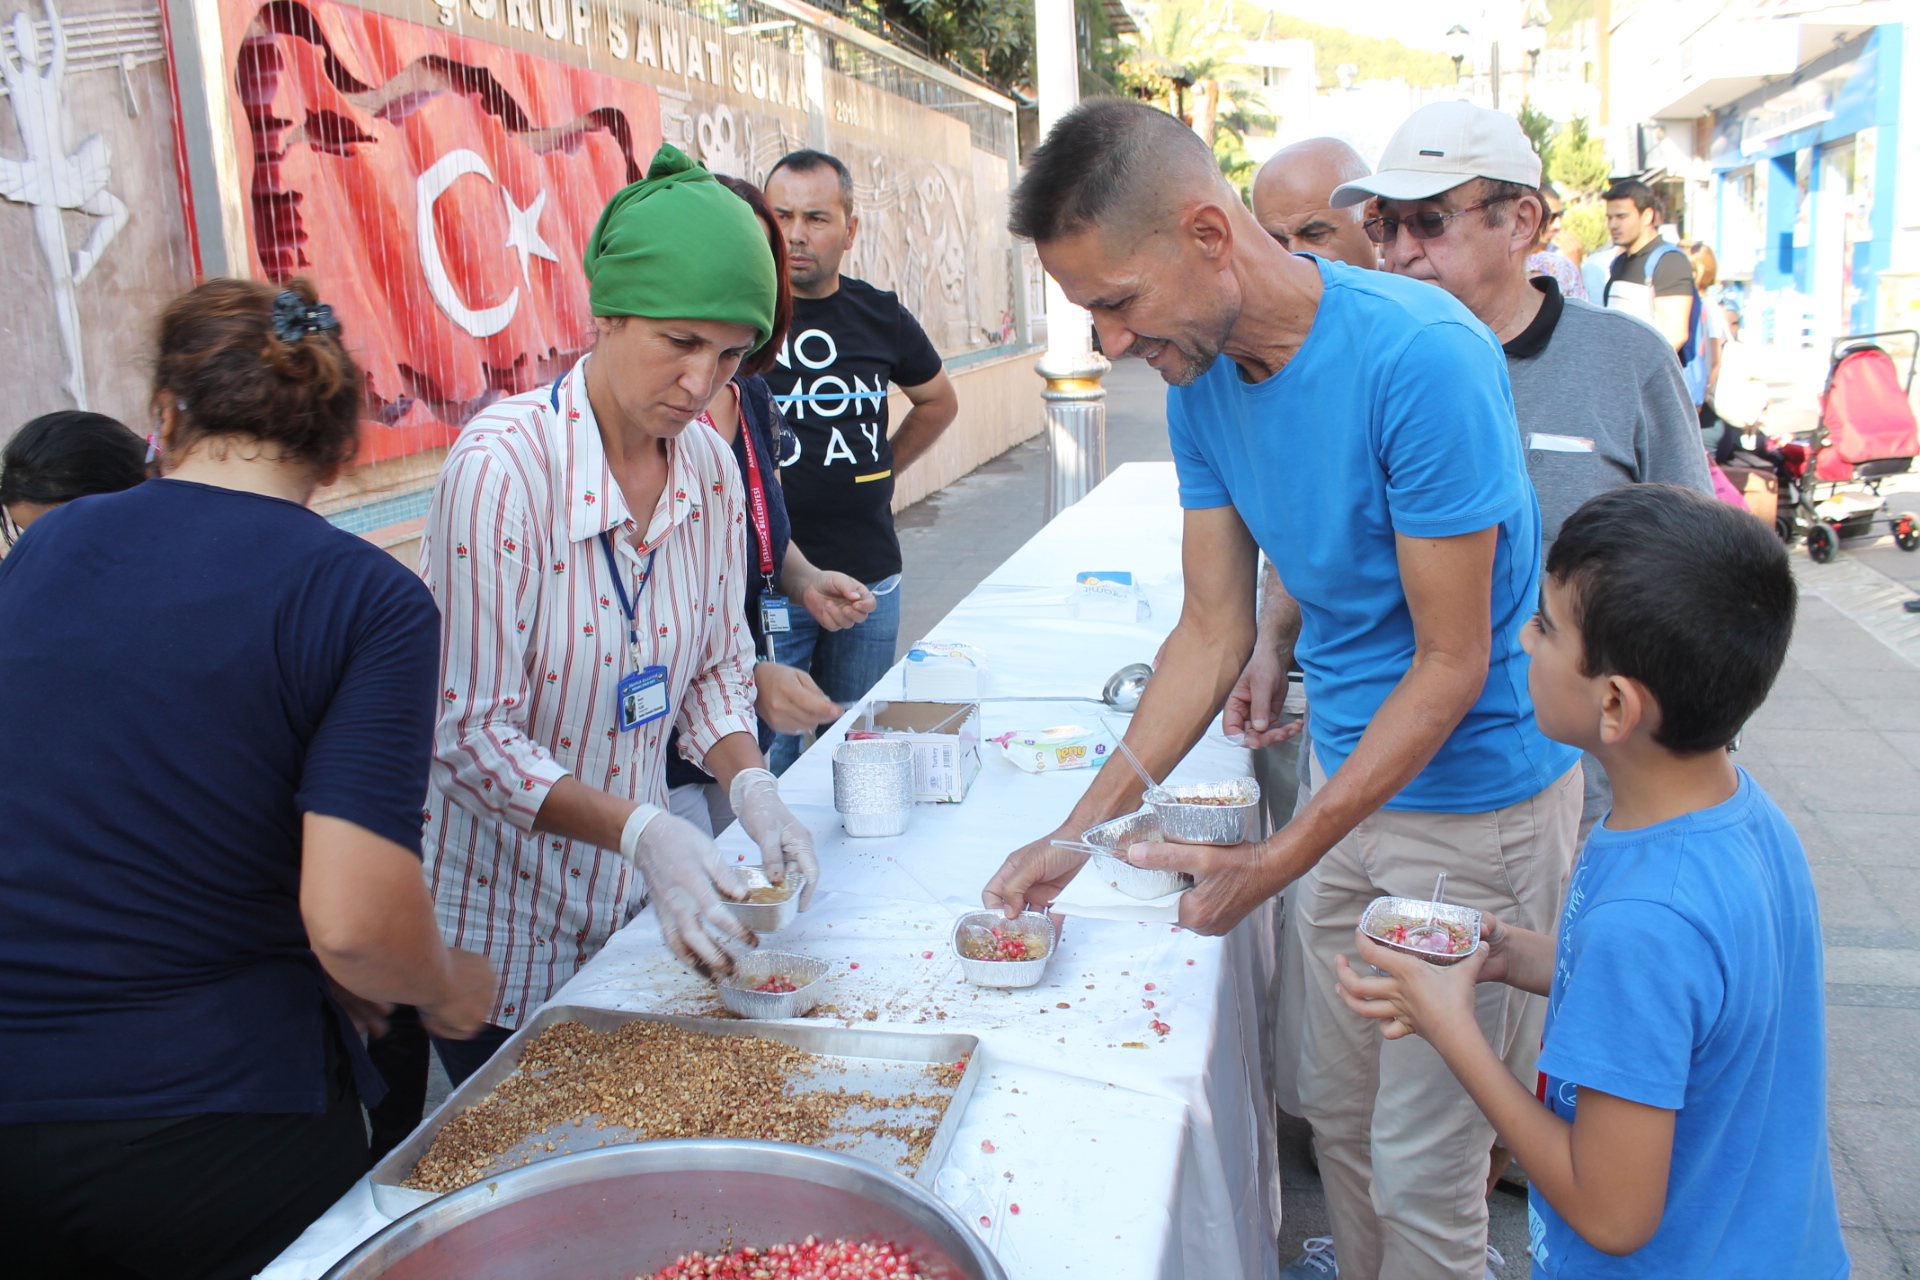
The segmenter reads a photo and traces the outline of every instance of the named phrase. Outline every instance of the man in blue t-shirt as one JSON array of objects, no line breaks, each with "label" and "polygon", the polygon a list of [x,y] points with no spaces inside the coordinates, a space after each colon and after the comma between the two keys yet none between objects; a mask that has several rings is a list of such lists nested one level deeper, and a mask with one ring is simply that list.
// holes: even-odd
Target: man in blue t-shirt
[{"label": "man in blue t-shirt", "polygon": [[[1536,605],[1539,526],[1498,342],[1457,300],[1426,284],[1287,252],[1262,230],[1224,181],[1209,150],[1172,116],[1121,100],[1097,99],[1068,114],[1034,155],[1012,199],[1012,230],[1029,238],[1070,299],[1090,309],[1107,353],[1143,356],[1172,386],[1167,410],[1184,514],[1184,609],[1127,737],[1149,769],[1164,778],[1219,713],[1253,646],[1256,551],[1264,549],[1303,615],[1296,651],[1313,711],[1313,798],[1270,839],[1231,847],[1137,846],[1132,860],[1197,876],[1181,904],[1182,925],[1216,935],[1292,884],[1287,964],[1293,974],[1325,974],[1371,900],[1383,894],[1427,897],[1445,871],[1449,900],[1551,928],[1572,856],[1581,795],[1578,753],[1545,740],[1534,726],[1518,632]],[[1306,983],[1297,1092],[1314,1132],[1343,1277],[1482,1280],[1486,1262],[1484,1181],[1493,1132],[1433,1054],[1383,1051],[1374,1029],[1316,978]],[[1141,786],[1127,771],[1102,770],[1062,826],[1012,854],[984,890],[986,903],[1008,910],[1051,903],[1084,860],[1049,843],[1135,808]],[[1542,1000],[1492,987],[1478,1010],[1488,1038],[1509,1047],[1539,1032]]]},{"label": "man in blue t-shirt", "polygon": [[[1595,497],[1568,518],[1549,555],[1540,615],[1528,631],[1531,688],[1545,732],[1597,755],[1613,782],[1614,806],[1583,849],[1556,936],[1483,918],[1484,946],[1452,967],[1437,968],[1359,936],[1358,953],[1387,976],[1363,978],[1341,958],[1335,972],[1354,1012],[1380,1019],[1387,1038],[1420,1035],[1460,1079],[1529,1174],[1534,1273],[1558,1280],[1764,1276],[1792,1280],[1839,1280],[1850,1271],[1837,1214],[1827,1137],[1822,942],[1813,882],[1800,842],[1779,809],[1730,758],[1727,746],[1766,697],[1791,641],[1796,593],[1785,551],[1765,526],[1720,502],[1675,485],[1631,485]],[[1549,995],[1541,1105],[1490,1049],[1471,1018],[1476,992],[1499,984]]]}]

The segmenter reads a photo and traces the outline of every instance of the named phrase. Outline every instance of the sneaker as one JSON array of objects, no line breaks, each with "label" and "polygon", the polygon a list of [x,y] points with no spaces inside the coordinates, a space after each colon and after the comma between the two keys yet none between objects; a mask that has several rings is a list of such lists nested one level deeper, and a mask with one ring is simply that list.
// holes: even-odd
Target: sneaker
[{"label": "sneaker", "polygon": [[1506,1267],[1506,1262],[1502,1254],[1489,1244],[1486,1248],[1487,1264],[1485,1275],[1485,1280],[1500,1280],[1493,1267]]},{"label": "sneaker", "polygon": [[1310,1237],[1303,1242],[1303,1254],[1280,1272],[1279,1280],[1335,1280],[1338,1274],[1333,1238],[1329,1237]]}]

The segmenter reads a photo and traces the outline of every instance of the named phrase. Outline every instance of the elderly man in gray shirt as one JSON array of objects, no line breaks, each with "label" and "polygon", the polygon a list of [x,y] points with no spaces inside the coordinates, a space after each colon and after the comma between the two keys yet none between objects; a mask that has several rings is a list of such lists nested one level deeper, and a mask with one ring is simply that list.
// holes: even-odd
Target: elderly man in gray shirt
[{"label": "elderly man in gray shirt", "polygon": [[[1429,105],[1410,116],[1388,144],[1378,173],[1344,183],[1331,198],[1337,208],[1378,198],[1377,212],[1363,225],[1381,249],[1383,269],[1437,284],[1465,304],[1503,343],[1517,418],[1540,508],[1543,551],[1572,512],[1594,495],[1629,483],[1673,483],[1713,495],[1695,413],[1674,350],[1653,327],[1627,314],[1564,298],[1552,277],[1530,278],[1526,263],[1547,208],[1538,187],[1540,163],[1515,118],[1499,112],[1455,102]],[[1588,756],[1581,838],[1610,806],[1611,792],[1599,763]]]}]

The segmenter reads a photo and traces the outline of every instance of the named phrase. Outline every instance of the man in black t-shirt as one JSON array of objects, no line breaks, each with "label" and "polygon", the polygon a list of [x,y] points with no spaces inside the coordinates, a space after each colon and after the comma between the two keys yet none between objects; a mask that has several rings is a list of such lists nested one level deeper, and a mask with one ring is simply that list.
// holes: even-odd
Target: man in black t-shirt
[{"label": "man in black t-shirt", "polygon": [[[1691,264],[1685,253],[1659,235],[1660,210],[1654,192],[1644,183],[1630,179],[1616,184],[1605,193],[1609,238],[1620,250],[1611,265],[1605,306],[1632,311],[1653,322],[1677,352],[1690,340],[1695,288]],[[1621,284],[1651,290],[1651,307],[1643,307],[1644,299],[1629,301]],[[1653,279],[1646,277],[1649,260],[1654,262]]]},{"label": "man in black t-shirt", "polygon": [[[796,439],[780,465],[793,540],[816,566],[845,573],[870,586],[877,604],[867,621],[837,632],[821,632],[801,609],[789,611],[792,630],[773,634],[776,661],[808,671],[829,698],[846,705],[861,700],[893,663],[898,635],[901,556],[891,510],[895,473],[916,461],[954,420],[959,404],[938,352],[896,295],[839,273],[840,262],[853,245],[860,223],[853,211],[851,174],[840,159],[807,149],[782,157],[766,177],[765,194],[787,237],[794,310],[788,334],[766,379]],[[799,737],[782,735],[768,755],[773,771],[782,772],[800,752]],[[888,384],[899,389],[913,406],[889,439]]]}]

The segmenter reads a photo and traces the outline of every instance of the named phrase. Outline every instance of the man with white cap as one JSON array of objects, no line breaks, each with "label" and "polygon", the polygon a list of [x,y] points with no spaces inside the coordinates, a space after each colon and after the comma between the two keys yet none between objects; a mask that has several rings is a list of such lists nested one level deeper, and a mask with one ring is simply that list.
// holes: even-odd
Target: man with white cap
[{"label": "man with white cap", "polygon": [[[1631,483],[1675,483],[1714,496],[1694,412],[1679,365],[1659,333],[1624,313],[1563,297],[1553,276],[1529,277],[1527,254],[1546,207],[1538,187],[1541,163],[1514,117],[1463,102],[1433,104],[1416,112],[1400,127],[1384,152],[1382,174],[1348,180],[1331,198],[1336,206],[1357,206],[1377,196],[1379,206],[1364,228],[1381,249],[1385,270],[1438,284],[1469,308],[1503,345],[1530,476],[1540,504],[1543,551],[1572,512],[1600,492]],[[1580,836],[1611,807],[1611,790],[1597,759],[1584,759],[1586,793]],[[1529,1080],[1535,1046],[1529,1045],[1515,1068]],[[1464,127],[1472,133],[1465,150],[1455,145]],[[1446,229],[1438,236],[1421,234],[1436,224]]]},{"label": "man with white cap", "polygon": [[[1445,871],[1448,900],[1547,931],[1560,906],[1581,801],[1577,753],[1546,740],[1534,725],[1519,634],[1538,604],[1539,528],[1498,343],[1455,299],[1411,280],[1284,251],[1225,183],[1208,148],[1172,115],[1104,97],[1069,111],[1035,152],[1011,198],[1010,228],[1030,240],[1069,299],[1089,309],[1106,351],[1141,355],[1169,382],[1168,420],[1183,509],[1184,607],[1126,738],[1147,769],[1163,779],[1209,728],[1253,649],[1256,552],[1264,549],[1303,615],[1296,652],[1314,711],[1313,799],[1269,839],[1226,847],[1144,843],[1127,852],[1135,865],[1193,873],[1179,923],[1203,933],[1224,933],[1290,883],[1289,962],[1323,978],[1306,986],[1298,1091],[1316,1140],[1342,1272],[1353,1280],[1483,1280],[1490,1128],[1436,1054],[1415,1037],[1390,1042],[1340,1001],[1328,976],[1369,903],[1381,894],[1426,899]],[[1137,809],[1142,785],[1130,771],[1101,770],[1062,824],[1013,852],[983,890],[983,901],[1008,912],[1050,905],[1086,859],[1051,843]],[[1503,1051],[1541,1025],[1518,991],[1486,983],[1475,996],[1480,1025]]]}]

